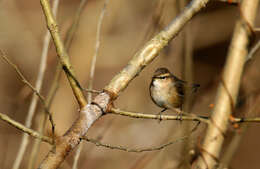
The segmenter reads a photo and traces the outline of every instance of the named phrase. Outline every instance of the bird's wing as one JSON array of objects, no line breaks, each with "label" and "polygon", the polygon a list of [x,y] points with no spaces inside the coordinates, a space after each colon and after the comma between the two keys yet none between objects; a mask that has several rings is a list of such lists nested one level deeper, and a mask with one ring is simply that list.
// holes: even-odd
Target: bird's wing
[{"label": "bird's wing", "polygon": [[175,85],[177,92],[179,96],[184,97],[185,93],[184,94],[185,90],[184,92],[185,88],[185,83],[187,82],[183,81],[175,81]]},{"label": "bird's wing", "polygon": [[188,84],[187,82],[180,79],[173,75],[172,75],[174,78],[175,84],[178,94],[182,97],[184,97],[185,93],[185,87],[187,87],[191,89],[191,93],[193,93],[197,91],[197,89],[201,86],[198,84]]}]

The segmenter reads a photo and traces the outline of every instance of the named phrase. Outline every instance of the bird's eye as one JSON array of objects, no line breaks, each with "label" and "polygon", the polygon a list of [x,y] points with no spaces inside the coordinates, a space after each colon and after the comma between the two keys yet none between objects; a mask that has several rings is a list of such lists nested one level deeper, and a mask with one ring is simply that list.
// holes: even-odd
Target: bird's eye
[{"label": "bird's eye", "polygon": [[163,77],[159,77],[162,79],[166,79],[166,76],[161,76]]}]

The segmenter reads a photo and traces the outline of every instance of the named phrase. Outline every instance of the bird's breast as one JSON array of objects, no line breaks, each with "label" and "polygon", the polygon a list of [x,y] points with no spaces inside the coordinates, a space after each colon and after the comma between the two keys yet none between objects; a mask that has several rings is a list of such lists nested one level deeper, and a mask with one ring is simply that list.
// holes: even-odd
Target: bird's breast
[{"label": "bird's breast", "polygon": [[171,81],[166,81],[168,80],[162,81],[160,81],[161,79],[157,80],[154,80],[152,85],[150,89],[150,93],[153,101],[154,101],[154,103],[161,107],[166,108],[173,108],[180,107],[181,101],[178,95],[177,91],[174,86],[174,83]]}]

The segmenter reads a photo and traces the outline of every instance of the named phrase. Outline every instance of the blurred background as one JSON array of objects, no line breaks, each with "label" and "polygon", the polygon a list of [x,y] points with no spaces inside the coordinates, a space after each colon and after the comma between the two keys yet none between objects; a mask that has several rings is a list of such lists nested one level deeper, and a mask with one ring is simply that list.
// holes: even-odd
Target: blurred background
[{"label": "blurred background", "polygon": [[[159,67],[166,67],[179,78],[191,80],[202,85],[194,97],[189,111],[196,114],[205,115],[210,115],[222,69],[225,62],[235,23],[240,14],[238,6],[216,1],[212,1],[187,24],[184,29],[139,76],[132,81],[128,87],[115,102],[115,107],[124,110],[154,114],[158,113],[161,109],[152,103],[149,94],[149,86],[153,72]],[[93,88],[100,91],[127,63],[136,52],[154,35],[171,21],[180,12],[182,7],[181,0],[141,0],[122,1],[118,0],[109,0],[101,31],[101,43],[97,60]],[[35,86],[40,60],[44,36],[47,28],[39,1],[27,1],[1,0],[0,5],[0,19],[2,23],[0,29],[0,49],[5,51],[9,59],[17,65],[28,80]],[[89,137],[98,139],[102,142],[113,145],[120,145],[132,148],[145,148],[158,146],[173,140],[177,140],[186,135],[185,129],[195,127],[196,122],[163,121],[159,123],[155,120],[135,119],[110,114],[104,116],[95,123],[88,133]],[[104,169],[113,168],[179,168],[185,157],[185,148],[189,147],[196,150],[203,137],[206,125],[200,124],[198,128],[187,141],[180,141],[159,151],[132,153],[98,147],[91,143],[82,141],[83,147],[78,164],[78,169],[89,168],[100,168]],[[69,51],[70,58],[78,79],[83,87],[87,87],[91,61],[95,51],[96,35],[99,16],[104,4],[104,0],[88,0],[87,4],[83,11],[76,33]],[[24,125],[33,92],[20,81],[13,68],[1,58],[0,63],[0,112],[5,114]],[[243,169],[257,169],[260,165],[259,157],[260,147],[259,124],[249,124],[246,130],[242,125],[237,128],[230,126],[224,148],[221,157],[225,155],[234,137],[239,137],[239,146],[237,146],[230,164],[230,168]],[[235,115],[239,117],[249,116],[254,117],[259,116],[259,99],[260,74],[259,69],[260,61],[258,51],[251,60],[246,64],[242,80],[238,104]],[[78,116],[78,106],[63,71],[58,90],[51,107],[55,124],[56,135],[62,135],[71,125]],[[0,168],[6,169],[12,167],[19,149],[22,136],[22,132],[0,120]],[[77,11],[80,0],[62,0],[60,4],[57,18],[62,38],[64,39]],[[48,54],[47,68],[41,93],[46,96],[50,90],[58,59],[52,41]],[[34,138],[30,137],[30,142],[22,161],[21,168],[28,168]],[[35,167],[40,163],[51,147],[45,143],[41,143]],[[32,128],[37,129],[42,112],[42,107],[39,102],[33,121]],[[66,159],[60,168],[65,169],[72,168],[76,148]],[[184,58],[187,53],[192,53],[189,77],[184,75],[188,64]],[[260,27],[260,11],[256,19],[256,27]],[[50,125],[48,124],[45,135],[50,135]],[[260,38],[256,32],[256,37],[250,47]],[[171,114],[171,112],[167,111],[164,113]]]}]

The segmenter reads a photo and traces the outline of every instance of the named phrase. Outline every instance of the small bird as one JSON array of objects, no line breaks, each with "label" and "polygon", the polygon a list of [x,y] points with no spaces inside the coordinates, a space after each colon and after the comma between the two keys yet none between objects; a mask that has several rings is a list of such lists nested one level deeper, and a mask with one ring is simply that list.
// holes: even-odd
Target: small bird
[{"label": "small bird", "polygon": [[155,104],[163,109],[160,113],[161,116],[161,113],[168,109],[174,110],[178,107],[181,111],[182,110],[182,106],[184,102],[185,90],[185,89],[190,92],[188,94],[196,92],[200,85],[198,84],[190,84],[185,81],[182,80],[173,75],[167,68],[158,68],[154,73],[152,80],[150,84],[150,95],[152,100]]}]

